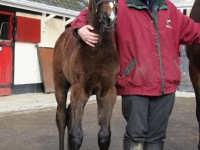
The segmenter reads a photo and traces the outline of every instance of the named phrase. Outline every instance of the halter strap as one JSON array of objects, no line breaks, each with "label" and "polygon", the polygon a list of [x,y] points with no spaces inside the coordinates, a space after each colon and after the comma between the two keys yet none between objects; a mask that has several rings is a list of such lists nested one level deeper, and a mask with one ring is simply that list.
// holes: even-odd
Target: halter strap
[{"label": "halter strap", "polygon": [[105,2],[113,2],[114,4],[115,0],[99,0],[97,3],[96,0],[93,0],[94,4],[96,7],[102,3]]}]

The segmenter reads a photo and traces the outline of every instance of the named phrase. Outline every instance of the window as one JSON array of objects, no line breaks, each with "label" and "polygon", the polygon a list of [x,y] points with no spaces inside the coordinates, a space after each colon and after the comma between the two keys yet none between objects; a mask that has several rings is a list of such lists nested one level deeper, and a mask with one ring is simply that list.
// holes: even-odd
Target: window
[{"label": "window", "polygon": [[9,22],[10,20],[10,16],[2,14],[0,14],[0,40],[9,40],[10,38],[10,26]]},{"label": "window", "polygon": [[37,19],[29,18],[18,16],[17,19],[17,34],[16,41],[27,42],[40,43],[41,37],[41,21]]}]

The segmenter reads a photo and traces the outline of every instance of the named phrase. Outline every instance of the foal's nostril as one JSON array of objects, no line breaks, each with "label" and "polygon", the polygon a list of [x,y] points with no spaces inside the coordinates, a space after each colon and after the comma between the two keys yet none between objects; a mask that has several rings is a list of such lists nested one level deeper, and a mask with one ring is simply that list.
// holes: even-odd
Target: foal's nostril
[{"label": "foal's nostril", "polygon": [[110,25],[111,25],[112,20],[109,18],[107,18],[107,24]]},{"label": "foal's nostril", "polygon": [[106,20],[107,16],[106,18],[106,13],[104,13],[103,18],[103,20]]}]

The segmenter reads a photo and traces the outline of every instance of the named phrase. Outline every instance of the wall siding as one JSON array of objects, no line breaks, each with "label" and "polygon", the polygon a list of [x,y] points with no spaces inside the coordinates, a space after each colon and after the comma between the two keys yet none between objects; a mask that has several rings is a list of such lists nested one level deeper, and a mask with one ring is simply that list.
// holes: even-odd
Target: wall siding
[{"label": "wall siding", "polygon": [[[15,41],[14,58],[14,85],[30,84],[39,83],[43,83],[42,77],[41,76],[41,72],[39,62],[38,51],[36,47],[36,43],[24,42]],[[41,29],[41,42],[39,43],[39,47],[46,47],[53,48],[57,39],[63,31],[62,29],[63,25],[63,21],[60,19],[53,18],[45,23],[45,29],[43,32]],[[42,16],[23,13],[21,13],[17,12],[16,15],[19,16],[27,17],[31,18],[40,19],[41,21]]]}]

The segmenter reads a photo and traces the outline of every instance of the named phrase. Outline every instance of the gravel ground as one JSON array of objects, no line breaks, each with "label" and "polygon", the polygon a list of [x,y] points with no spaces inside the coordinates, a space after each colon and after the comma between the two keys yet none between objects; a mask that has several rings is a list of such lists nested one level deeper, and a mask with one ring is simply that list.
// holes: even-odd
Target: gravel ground
[{"label": "gravel ground", "polygon": [[[44,108],[42,103],[37,105],[42,107],[36,107],[27,109],[3,111],[0,112],[0,150],[54,150],[58,149],[58,133],[55,121],[56,104],[54,101],[53,104],[45,106]],[[198,138],[198,125],[195,116],[195,101],[193,97],[188,98],[182,97],[177,97],[174,108],[169,121],[169,124],[167,133],[167,137],[165,141],[165,150],[197,150]],[[83,125],[84,139],[80,150],[98,150],[97,135],[99,128],[97,121],[97,105],[95,100],[90,100],[86,106],[84,114]],[[111,141],[110,150],[123,150],[122,142],[125,126],[125,121],[121,113],[121,100],[119,96],[114,108],[111,125],[112,133],[112,137]],[[45,100],[53,101],[52,95],[48,95],[47,97],[38,98],[36,97],[34,102],[36,103],[41,101],[40,99],[48,98]],[[3,103],[9,105],[5,101],[6,97],[2,99],[0,98],[0,108],[4,106],[1,105]],[[27,98],[31,96],[23,95]],[[67,150],[67,143],[65,143],[66,147]],[[16,101],[13,105],[17,104]],[[11,108],[8,105],[7,108]]]}]

